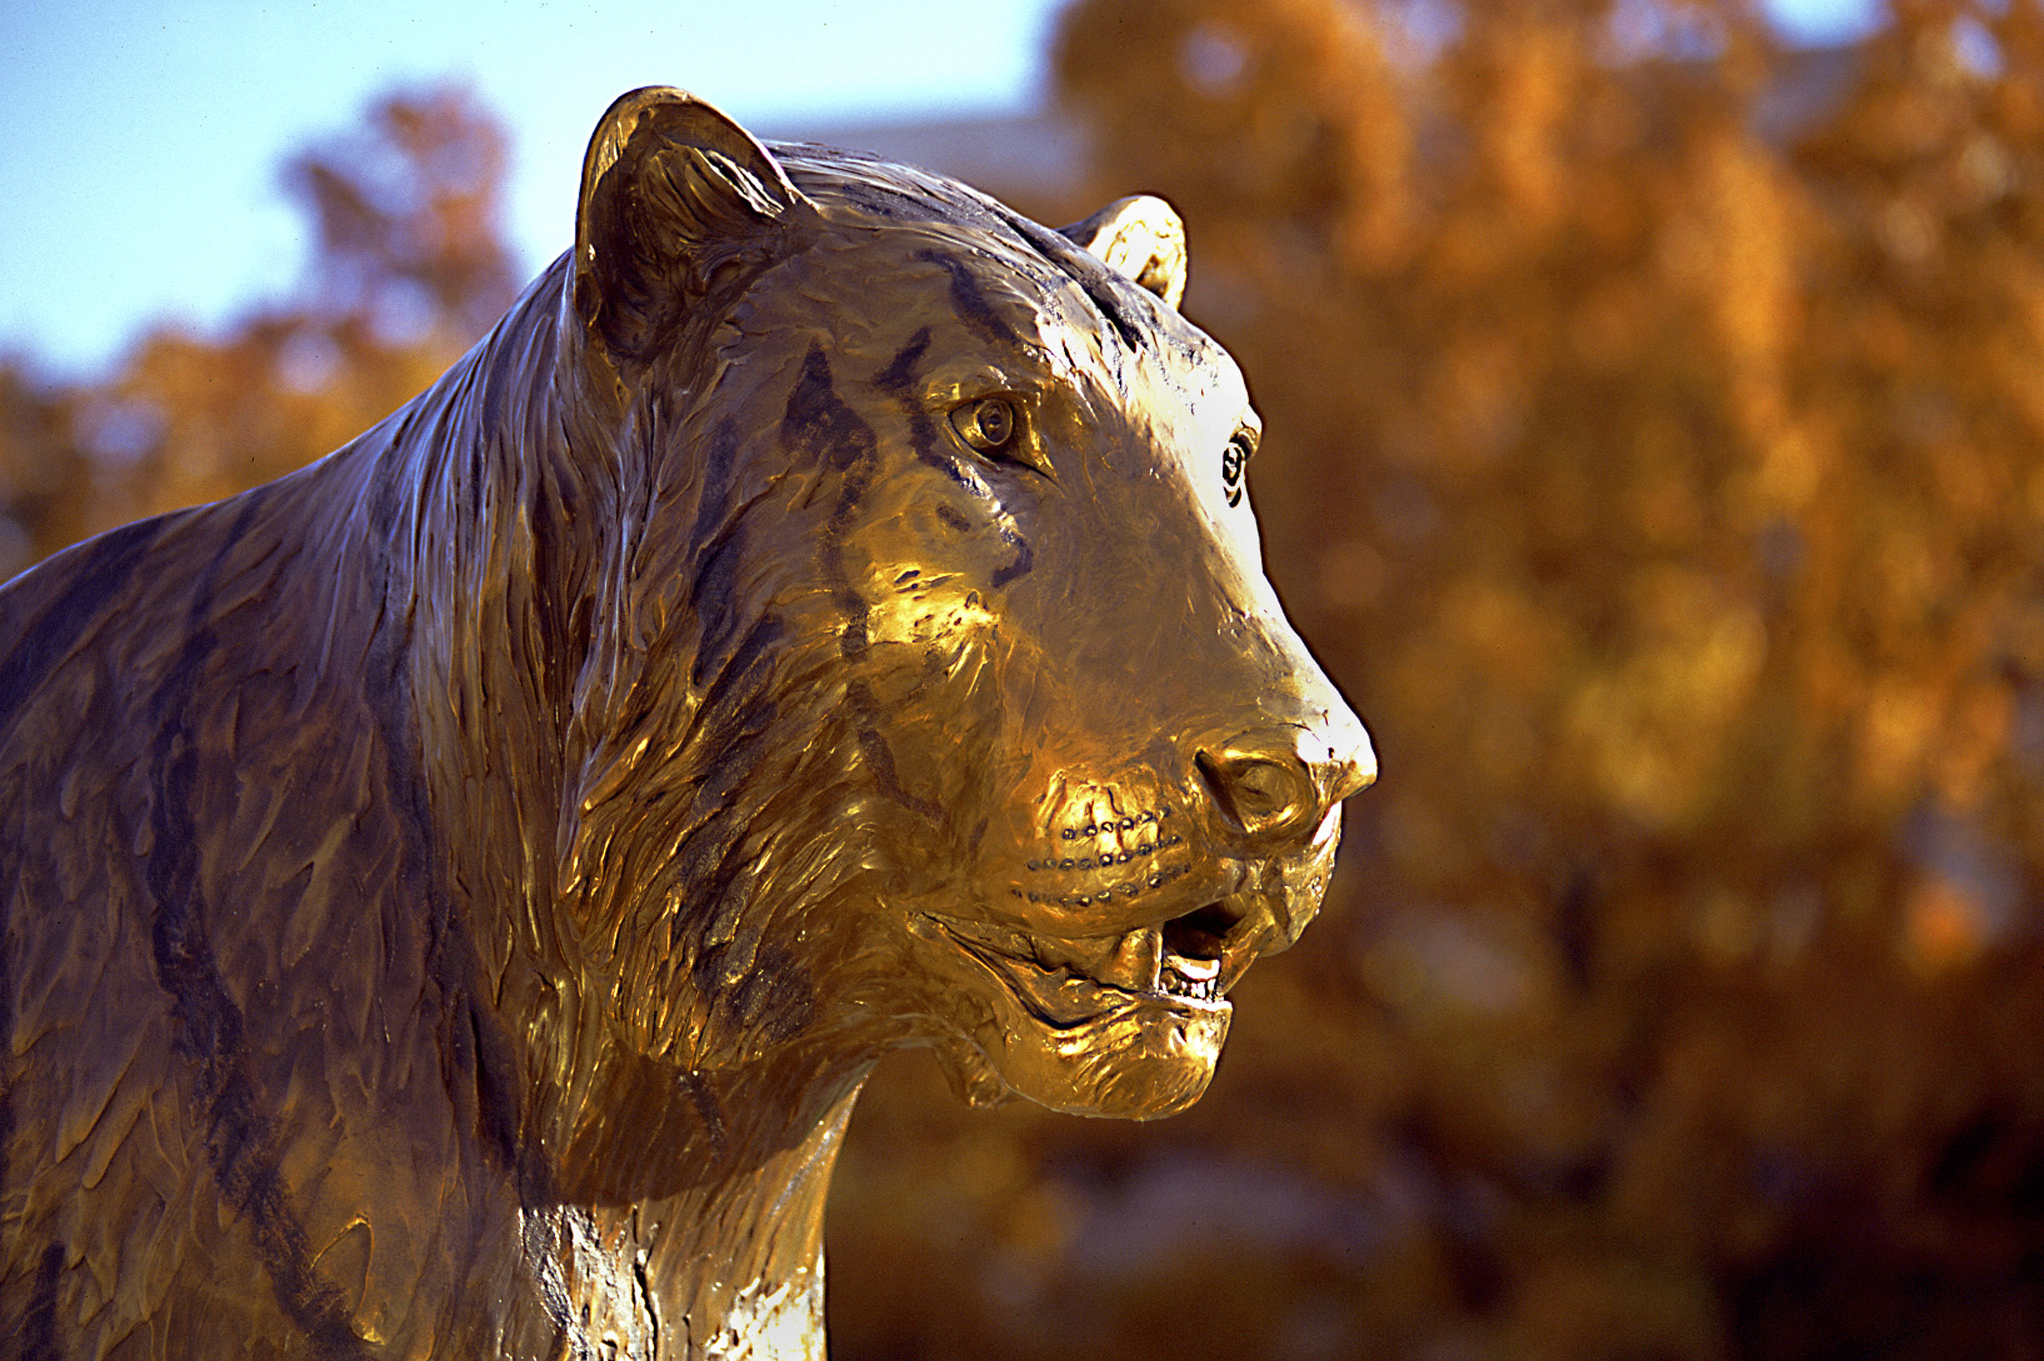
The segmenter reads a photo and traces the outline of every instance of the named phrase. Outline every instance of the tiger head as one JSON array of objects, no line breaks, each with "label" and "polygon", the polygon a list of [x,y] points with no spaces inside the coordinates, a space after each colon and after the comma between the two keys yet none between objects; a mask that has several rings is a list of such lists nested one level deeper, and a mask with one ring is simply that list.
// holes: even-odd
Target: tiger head
[{"label": "tiger head", "polygon": [[1366,732],[1296,636],[1265,576],[1245,478],[1261,429],[1236,363],[1176,310],[1184,279],[1183,228],[1166,204],[1136,197],[1054,232],[953,181],[866,157],[798,144],[767,148],[708,105],[671,89],[623,98],[600,126],[587,160],[562,374],[604,442],[645,452],[644,497],[624,512],[635,541],[612,632],[635,659],[588,754],[571,812],[567,879],[584,934],[617,943],[620,1012],[649,1051],[762,1050],[779,1044],[930,1045],[969,1096],[1022,1095],[1058,1110],[1146,1118],[1183,1108],[1206,1087],[1230,1023],[1229,990],[1258,955],[1290,944],[1318,910],[1337,846],[1341,801],[1375,776]]}]

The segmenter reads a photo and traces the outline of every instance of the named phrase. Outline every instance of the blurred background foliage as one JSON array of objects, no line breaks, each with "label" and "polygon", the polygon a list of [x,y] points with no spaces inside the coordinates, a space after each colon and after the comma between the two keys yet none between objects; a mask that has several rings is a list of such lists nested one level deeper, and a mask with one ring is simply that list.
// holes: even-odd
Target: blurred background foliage
[{"label": "blurred background foliage", "polygon": [[520,285],[499,229],[505,141],[497,122],[458,88],[396,93],[367,112],[362,125],[305,150],[283,169],[286,188],[312,224],[316,247],[298,295],[262,306],[225,334],[208,338],[168,324],[143,336],[103,381],[59,387],[42,383],[23,359],[0,360],[0,580],[77,539],[148,514],[219,498],[293,470],[345,443],[428,385],[506,310]]},{"label": "blurred background foliage", "polygon": [[[1058,98],[1093,134],[1093,184],[1046,215],[1146,188],[1175,201],[1192,234],[1191,314],[1241,356],[1270,428],[1253,474],[1273,573],[1300,628],[1372,725],[1385,763],[1382,786],[1352,803],[1344,863],[1321,923],[1240,987],[1235,1032],[1212,1092],[1188,1115],[1147,1128],[959,1106],[921,1055],[890,1060],[867,1091],[841,1163],[831,1220],[833,1350],[839,1361],[1070,1358],[2022,1358],[2044,1356],[2044,821],[2044,111],[2044,16],[2035,0],[1894,0],[1890,22],[1848,50],[1786,51],[1750,7],[1725,0],[1077,0],[1054,54]],[[304,292],[216,338],[158,330],[103,382],[51,388],[19,364],[0,369],[0,574],[110,524],[270,478],[341,443],[432,379],[508,302],[514,282],[495,224],[502,142],[487,112],[449,91],[396,96],[287,171],[322,245]]]}]

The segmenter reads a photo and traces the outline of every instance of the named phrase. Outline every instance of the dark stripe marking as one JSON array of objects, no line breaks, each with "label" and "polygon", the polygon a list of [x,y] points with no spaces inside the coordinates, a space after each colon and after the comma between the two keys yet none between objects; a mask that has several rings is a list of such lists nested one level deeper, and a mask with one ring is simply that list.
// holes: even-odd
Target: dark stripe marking
[{"label": "dark stripe marking", "polygon": [[[397,832],[396,886],[380,897],[381,906],[423,919],[426,933],[424,970],[438,996],[442,1083],[458,1120],[469,1121],[486,1154],[508,1172],[521,1207],[529,1210],[558,1203],[551,1170],[526,1131],[514,1052],[503,1026],[476,982],[480,969],[475,950],[439,870],[449,860],[439,847],[426,789],[409,668],[411,641],[411,570],[389,534],[410,505],[399,484],[406,473],[401,460],[380,466],[369,509],[378,532],[366,540],[371,579],[382,583],[385,598],[364,658],[362,694],[381,739],[386,787]],[[524,1246],[538,1297],[554,1329],[556,1347],[576,1330],[542,1215],[525,1216]],[[402,449],[400,433],[391,449]]]},{"label": "dark stripe marking", "polygon": [[990,499],[984,483],[969,476],[957,457],[941,447],[936,425],[915,388],[921,372],[921,362],[931,340],[931,329],[926,326],[918,329],[875,380],[876,386],[895,397],[909,425],[911,446],[920,461],[945,473],[954,483],[983,499]]},{"label": "dark stripe marking", "polygon": [[[680,1073],[679,1084],[693,1106],[710,1140],[712,1153],[720,1158],[727,1148],[728,1140],[727,1127],[721,1106],[714,1092],[694,1070]],[[644,1279],[642,1274],[641,1283],[643,1289]]]},{"label": "dark stripe marking", "polygon": [[916,331],[875,379],[876,386],[896,396],[908,395],[921,371],[921,361],[932,339],[931,327],[925,325]]},{"label": "dark stripe marking", "polygon": [[1015,345],[1020,343],[1020,337],[999,314],[981,289],[976,275],[966,263],[940,251],[926,250],[917,253],[916,259],[938,265],[948,273],[953,304],[963,321],[984,338],[998,344]]},{"label": "dark stripe marking", "polygon": [[728,417],[718,424],[709,439],[707,457],[703,465],[698,496],[698,506],[689,542],[701,544],[730,520],[740,439],[736,419]]},{"label": "dark stripe marking", "polygon": [[280,1173],[276,1130],[263,1112],[246,1069],[244,1018],[222,982],[205,925],[206,907],[199,879],[198,832],[191,806],[200,758],[187,719],[202,671],[220,645],[208,619],[223,562],[233,552],[256,505],[248,503],[199,580],[191,610],[187,643],[157,690],[149,711],[157,731],[149,776],[153,838],[143,876],[155,904],[151,922],[152,957],[158,982],[170,999],[174,1052],[192,1063],[194,1103],[204,1116],[207,1158],[224,1201],[249,1220],[251,1244],[264,1265],[281,1310],[325,1358],[367,1357],[363,1342],[349,1326],[338,1287],[320,1280],[311,1265],[306,1234],[292,1209]]},{"label": "dark stripe marking", "polygon": [[943,810],[929,800],[910,794],[901,783],[896,762],[884,738],[869,719],[878,707],[864,682],[854,682],[847,687],[847,701],[862,718],[858,735],[862,751],[872,768],[879,788],[891,799],[919,813],[932,822],[941,825],[945,820]]},{"label": "dark stripe marking", "polygon": [[996,569],[991,578],[991,586],[998,589],[1027,574],[1033,569],[1033,551],[1029,542],[1013,529],[1004,526],[999,529],[1000,538],[1015,549],[1015,558],[1008,564]]},{"label": "dark stripe marking", "polygon": [[1130,308],[1133,297],[1129,290],[1142,291],[1141,287],[1098,262],[1074,242],[1061,234],[1012,212],[1002,212],[1003,220],[1051,263],[1077,284],[1131,352],[1141,353],[1150,348],[1153,329]]},{"label": "dark stripe marking", "polygon": [[819,459],[843,473],[837,498],[826,525],[819,558],[823,576],[844,618],[839,651],[848,658],[866,650],[869,606],[850,586],[843,564],[843,539],[855,523],[857,510],[877,468],[878,440],[871,426],[837,395],[828,359],[820,346],[812,346],[786,405],[782,426],[783,441],[795,452]]},{"label": "dark stripe marking", "polygon": [[[911,443],[920,461],[943,470],[953,481],[997,510],[1000,503],[981,479],[969,477],[957,459],[940,449],[938,430],[916,394],[915,385],[920,360],[930,341],[929,327],[920,328],[876,380],[878,386],[896,397],[909,424]],[[1017,551],[1012,562],[995,570],[990,585],[997,589],[1028,573],[1033,569],[1033,550],[1015,529],[1002,525],[997,533]],[[969,526],[952,508],[940,506],[936,514],[954,529],[964,531]]]},{"label": "dark stripe marking", "polygon": [[529,1208],[549,1201],[551,1180],[538,1153],[524,1143],[521,1102],[510,1041],[474,985],[478,964],[464,925],[435,869],[446,860],[437,848],[415,727],[409,674],[410,612],[401,596],[403,587],[387,540],[374,541],[377,573],[386,583],[388,598],[365,658],[364,697],[381,733],[387,786],[400,836],[397,901],[422,904],[427,931],[426,971],[438,989],[442,1015],[441,1032],[450,1062],[446,1080],[457,1110],[473,1116],[486,1149],[513,1172],[521,1202]]},{"label": "dark stripe marking", "polygon": [[32,1295],[22,1319],[21,1354],[23,1361],[60,1361],[63,1354],[57,1343],[57,1296],[68,1251],[63,1243],[51,1243],[44,1251],[38,1264]]},{"label": "dark stripe marking", "polygon": [[1124,285],[1117,280],[1110,282],[1102,278],[1081,280],[1081,288],[1119,336],[1124,345],[1131,353],[1142,354],[1148,349],[1148,330],[1130,315],[1120,294],[1122,287],[1134,288],[1134,284]]},{"label": "dark stripe marking", "polygon": [[728,525],[698,549],[696,571],[689,585],[689,603],[698,623],[698,652],[691,666],[691,683],[699,690],[726,665],[724,656],[741,621],[739,579],[745,565],[748,535],[742,522]]},{"label": "dark stripe marking", "polygon": [[112,597],[126,586],[146,551],[166,525],[164,516],[112,530],[78,547],[76,556],[62,555],[39,570],[45,572],[69,571],[72,580],[59,596],[13,640],[5,642],[5,657],[0,659],[0,733],[8,727],[20,706],[26,702]]},{"label": "dark stripe marking", "polygon": [[[822,576],[843,616],[839,654],[849,660],[864,654],[868,646],[869,604],[851,587],[843,562],[843,538],[856,524],[856,511],[877,470],[878,442],[872,427],[837,395],[829,362],[820,346],[812,346],[787,404],[782,425],[782,439],[794,451],[819,458],[844,471],[839,494],[827,524],[819,554]],[[845,700],[854,717],[859,743],[882,794],[941,825],[944,812],[933,803],[910,793],[900,783],[895,761],[876,720],[880,709],[863,680],[848,681]],[[905,366],[912,361],[905,354],[897,355],[895,366]]]}]

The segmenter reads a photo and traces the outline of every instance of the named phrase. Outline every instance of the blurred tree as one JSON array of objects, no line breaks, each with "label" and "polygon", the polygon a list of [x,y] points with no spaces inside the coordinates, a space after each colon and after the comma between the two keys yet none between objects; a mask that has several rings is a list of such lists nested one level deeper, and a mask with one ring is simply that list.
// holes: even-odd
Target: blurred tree
[{"label": "blurred tree", "polygon": [[506,141],[501,127],[460,88],[448,87],[392,95],[370,109],[363,126],[293,158],[285,181],[317,225],[318,246],[312,262],[313,304],[321,315],[367,320],[386,343],[416,341],[440,331],[473,338],[499,320],[519,283],[498,227]]},{"label": "blurred tree", "polygon": [[514,293],[513,269],[498,226],[505,140],[497,123],[458,88],[392,94],[368,110],[363,126],[301,154],[286,170],[286,185],[317,226],[302,295],[263,306],[218,339],[164,325],[148,333],[107,380],[62,391],[40,388],[16,367],[0,369],[0,524],[0,554],[26,545],[0,565],[7,575],[77,538],[147,514],[221,497],[286,473],[348,441],[432,381],[506,309]]},{"label": "blurred tree", "polygon": [[20,363],[0,361],[0,580],[6,579],[81,536],[91,468],[72,437],[74,395],[40,382]]},{"label": "blurred tree", "polygon": [[[1897,2],[1891,24],[1853,51],[1785,53],[1747,5],[1670,0],[1082,0],[1067,13],[1056,56],[1063,98],[1094,128],[1101,193],[1158,189],[1186,214],[1195,269],[1187,309],[1241,356],[1271,431],[1253,475],[1274,574],[1304,632],[1373,723],[1386,779],[1356,804],[1336,900],[1291,959],[1251,976],[1217,1087],[1190,1116],[1134,1134],[1023,1115],[933,1144],[912,1179],[850,1147],[840,1192],[889,1226],[889,1279],[944,1282],[944,1316],[902,1308],[882,1332],[838,1335],[839,1356],[1428,1357],[2010,1357],[2038,1355],[2044,1332],[2044,827],[2033,814],[2044,769],[2044,402],[2044,21],[2034,0]],[[858,1118],[907,1139],[920,1099],[876,1084]]]}]

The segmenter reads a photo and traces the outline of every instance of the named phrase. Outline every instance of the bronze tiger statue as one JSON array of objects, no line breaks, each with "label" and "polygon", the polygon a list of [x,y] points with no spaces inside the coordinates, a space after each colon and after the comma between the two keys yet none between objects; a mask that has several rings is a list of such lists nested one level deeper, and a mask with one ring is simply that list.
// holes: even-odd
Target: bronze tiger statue
[{"label": "bronze tiger statue", "polygon": [[1243,479],[1259,426],[1230,357],[1181,317],[1183,229],[1161,201],[1131,198],[1059,233],[947,179],[848,152],[761,144],[709,105],[669,88],[624,96],[597,127],[584,167],[575,242],[471,353],[418,398],[319,464],[231,499],[122,527],[60,554],[0,590],[0,1354],[32,1358],[820,1358],[822,1211],[835,1152],[860,1086],[884,1051],[927,1045],[972,1100],[1020,1095],[1065,1112],[1146,1118],[1182,1109],[1206,1087],[1229,1023],[1228,989],[1259,954],[1289,944],[1318,909],[1338,837],[1339,802],[1374,776],[1366,733],[1292,632],[1265,578]]}]

